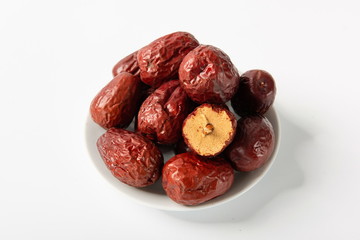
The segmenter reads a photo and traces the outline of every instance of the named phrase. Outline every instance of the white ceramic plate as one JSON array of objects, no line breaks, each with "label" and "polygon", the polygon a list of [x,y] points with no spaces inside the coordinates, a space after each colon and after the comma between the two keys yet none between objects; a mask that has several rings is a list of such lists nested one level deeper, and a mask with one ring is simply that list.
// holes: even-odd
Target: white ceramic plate
[{"label": "white ceramic plate", "polygon": [[[234,182],[230,190],[223,195],[202,204],[195,206],[185,206],[175,203],[169,198],[167,196],[161,186],[161,179],[151,186],[143,188],[137,188],[126,185],[115,178],[107,168],[103,162],[96,148],[96,142],[99,136],[100,136],[106,131],[93,122],[89,115],[86,121],[85,135],[87,145],[91,160],[104,178],[114,187],[123,194],[135,201],[144,205],[162,210],[177,211],[190,211],[214,207],[239,197],[259,182],[270,168],[276,157],[279,148],[280,136],[280,126],[278,116],[273,106],[265,115],[273,125],[276,139],[274,152],[267,163],[259,169],[248,173],[244,173],[236,172]],[[165,161],[175,155],[170,147],[161,147]],[[133,125],[128,128],[133,130]]]}]

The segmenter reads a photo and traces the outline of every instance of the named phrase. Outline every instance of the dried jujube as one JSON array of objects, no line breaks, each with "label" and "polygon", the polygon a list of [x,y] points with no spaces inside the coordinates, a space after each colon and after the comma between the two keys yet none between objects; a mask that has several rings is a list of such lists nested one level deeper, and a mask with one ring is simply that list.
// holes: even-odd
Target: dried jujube
[{"label": "dried jujube", "polygon": [[199,155],[208,157],[212,157],[220,154],[231,142],[235,136],[237,123],[234,115],[229,111],[227,107],[218,105],[205,103],[196,108],[192,113],[188,115],[184,121],[182,132],[184,141],[189,148]]},{"label": "dried jujube", "polygon": [[175,32],[159,38],[139,50],[137,56],[137,60],[140,70],[140,75],[141,79],[144,83],[156,88],[166,81],[177,78],[178,69],[182,60],[187,53],[199,45],[198,41],[190,33],[184,32]]},{"label": "dried jujube", "polygon": [[123,72],[127,72],[139,77],[140,71],[137,61],[137,51],[135,51],[122,59],[118,62],[115,65],[112,70],[113,75],[114,77],[120,73]]},{"label": "dried jujube", "polygon": [[148,186],[156,182],[160,177],[163,164],[163,155],[154,143],[141,135],[124,129],[110,128],[97,140],[97,147],[101,157],[106,165],[113,175],[115,177],[122,182],[131,186],[138,187],[143,187]]},{"label": "dried jujube", "polygon": [[210,45],[199,45],[198,47],[188,53],[184,58],[179,67],[179,78],[181,85],[192,100],[198,103],[210,103],[223,104],[230,100],[238,89],[239,81],[239,75],[237,69],[231,61],[228,55],[218,48]]},{"label": "dried jujube", "polygon": [[232,185],[234,180],[234,172],[230,164],[222,158],[207,159],[192,153],[181,153],[183,154],[176,155],[167,161],[162,170],[162,185],[167,195],[174,201],[180,204],[187,205],[196,205],[205,202],[221,195],[228,191]]},{"label": "dried jujube", "polygon": [[234,139],[225,151],[225,154],[228,160],[230,160],[234,168],[239,171],[252,171],[261,167],[268,161],[270,157],[273,152],[275,143],[275,136],[274,131],[272,125],[266,117],[259,115],[249,116],[243,117],[238,120],[237,131]]},{"label": "dried jujube", "polygon": [[140,108],[137,119],[137,131],[154,141],[160,144],[175,144],[181,137],[181,130],[183,122],[190,110],[191,104],[184,90],[180,86],[178,80],[171,80],[163,84],[151,94],[148,97],[143,103]]},{"label": "dried jujube", "polygon": [[91,117],[97,124],[106,129],[113,127],[127,127],[131,122],[138,109],[141,100],[141,96],[143,85],[138,77],[126,72],[122,72],[115,76],[95,97],[91,103],[90,108]]},{"label": "dried jujube", "polygon": [[275,98],[276,92],[276,87],[275,82],[272,76],[267,72],[263,70],[249,70],[242,74],[240,78],[240,82],[238,90],[234,96],[231,100],[231,104],[233,108],[236,113],[242,116],[254,114],[265,114],[273,103]]}]

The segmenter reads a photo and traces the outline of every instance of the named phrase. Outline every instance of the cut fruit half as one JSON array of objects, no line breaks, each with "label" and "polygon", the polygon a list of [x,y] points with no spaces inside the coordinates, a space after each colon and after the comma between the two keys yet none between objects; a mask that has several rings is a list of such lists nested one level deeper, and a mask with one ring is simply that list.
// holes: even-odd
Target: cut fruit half
[{"label": "cut fruit half", "polygon": [[183,127],[183,137],[186,144],[198,155],[210,157],[220,154],[231,142],[235,136],[237,123],[234,115],[224,106],[205,103],[198,107],[184,120]]}]

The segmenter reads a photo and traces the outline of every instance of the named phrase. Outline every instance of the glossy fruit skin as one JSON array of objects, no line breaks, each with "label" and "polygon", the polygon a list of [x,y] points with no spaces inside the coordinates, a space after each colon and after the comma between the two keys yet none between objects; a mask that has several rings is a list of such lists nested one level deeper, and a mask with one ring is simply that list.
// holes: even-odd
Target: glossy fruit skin
[{"label": "glossy fruit skin", "polygon": [[144,83],[156,88],[169,79],[173,79],[177,78],[178,69],[182,60],[187,53],[199,45],[198,41],[190,33],[184,32],[175,32],[159,38],[139,50],[137,56],[137,60],[140,70],[140,75],[141,79]]},{"label": "glossy fruit skin", "polygon": [[122,59],[118,62],[116,64],[113,68],[112,71],[112,73],[114,77],[120,73],[123,72],[127,72],[139,77],[140,71],[137,61],[137,51],[135,51]]},{"label": "glossy fruit skin", "polygon": [[139,78],[129,73],[123,72],[114,77],[95,97],[91,103],[90,108],[91,117],[97,124],[106,129],[113,127],[127,127],[131,122],[138,109],[139,103],[141,100],[142,86],[143,86]]},{"label": "glossy fruit skin", "polygon": [[263,70],[250,70],[241,75],[240,80],[239,88],[237,92],[231,100],[231,104],[234,110],[238,115],[242,116],[254,114],[265,114],[273,103],[275,99],[276,91],[276,85],[274,80],[272,76],[267,72]]},{"label": "glossy fruit skin", "polygon": [[223,194],[229,190],[233,183],[234,179],[234,172],[230,164],[222,158],[207,159],[191,153],[181,153],[183,154],[176,155],[167,161],[164,166],[162,172],[162,185],[167,195],[174,201],[180,204],[187,205],[197,205],[212,199]]},{"label": "glossy fruit skin", "polygon": [[97,141],[97,146],[99,153],[107,167],[116,178],[122,182],[131,186],[138,187],[143,187],[148,186],[156,182],[160,177],[163,164],[163,156],[159,149],[149,140],[141,135],[123,129],[113,128],[109,128]]},{"label": "glossy fruit skin", "polygon": [[181,132],[183,120],[186,118],[190,110],[190,101],[185,92],[181,87],[178,80],[171,80],[163,84],[151,94],[142,104],[139,111],[137,121],[137,131],[139,132],[148,138],[160,144],[175,144],[181,137]]},{"label": "glossy fruit skin", "polygon": [[201,45],[196,48],[187,54],[181,63],[179,69],[179,78],[181,85],[192,100],[198,103],[215,103],[220,104],[225,103],[230,100],[238,89],[239,81],[239,74],[236,68],[231,61],[228,55],[227,55],[220,49],[210,45]]},{"label": "glossy fruit skin", "polygon": [[241,117],[238,121],[237,131],[234,139],[225,151],[225,155],[235,169],[239,171],[249,172],[262,167],[269,159],[274,150],[275,138],[273,127],[268,119],[260,115],[256,115],[252,116]]}]

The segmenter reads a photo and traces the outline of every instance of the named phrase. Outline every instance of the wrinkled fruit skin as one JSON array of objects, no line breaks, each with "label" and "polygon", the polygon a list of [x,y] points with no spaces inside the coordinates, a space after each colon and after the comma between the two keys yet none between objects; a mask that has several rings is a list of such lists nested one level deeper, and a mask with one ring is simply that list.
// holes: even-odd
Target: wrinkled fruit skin
[{"label": "wrinkled fruit skin", "polygon": [[155,183],[160,177],[163,164],[163,156],[159,149],[151,141],[140,135],[123,129],[111,128],[98,139],[97,144],[98,151],[107,167],[116,178],[122,182],[131,186],[138,187],[144,187]]},{"label": "wrinkled fruit skin", "polygon": [[198,103],[216,103],[218,104],[225,103],[230,100],[238,89],[239,81],[239,74],[236,68],[231,61],[228,55],[216,47],[208,45],[200,45],[185,56],[179,68],[179,79],[183,88],[192,100]]},{"label": "wrinkled fruit skin", "polygon": [[137,131],[139,132],[148,138],[160,144],[175,144],[181,137],[181,130],[183,121],[186,117],[190,110],[190,102],[184,90],[181,88],[178,80],[170,80],[172,81],[166,82],[153,92],[142,104],[139,111],[137,121]]},{"label": "wrinkled fruit skin", "polygon": [[129,73],[124,72],[119,74],[104,87],[94,98],[90,106],[90,111],[92,119],[103,128],[107,129],[113,127],[127,127],[131,122],[138,109],[140,99],[141,101],[142,84],[139,78]]},{"label": "wrinkled fruit skin", "polygon": [[139,50],[137,56],[137,60],[140,70],[140,77],[143,82],[151,86],[156,88],[166,81],[172,78],[177,78],[177,74],[179,66],[182,60],[187,53],[199,45],[198,41],[191,34],[184,32],[174,32],[176,33],[169,34],[159,38],[148,45]]},{"label": "wrinkled fruit skin", "polygon": [[272,76],[267,72],[263,70],[250,70],[241,75],[240,80],[239,88],[237,92],[231,100],[231,104],[234,110],[238,115],[242,116],[254,114],[265,114],[273,103],[275,98],[276,92],[276,87],[275,82]]},{"label": "wrinkled fruit skin", "polygon": [[191,153],[184,153],[182,154],[176,155],[167,161],[162,170],[162,185],[167,195],[174,201],[180,204],[187,205],[196,205],[207,201],[223,194],[229,190],[233,183],[234,179],[234,172],[231,166],[228,162],[221,158],[207,159]]},{"label": "wrinkled fruit skin", "polygon": [[259,115],[257,116],[251,116],[243,117],[238,120],[238,124],[236,136],[232,142],[225,151],[225,154],[228,160],[230,160],[234,168],[239,171],[246,171],[244,172],[252,171],[261,167],[267,162],[272,153],[274,149],[275,137],[272,125],[265,117]]},{"label": "wrinkled fruit skin", "polygon": [[112,72],[114,77],[120,73],[123,72],[127,72],[139,77],[140,71],[137,61],[137,51],[133,52],[135,53],[130,54],[122,59],[113,67]]},{"label": "wrinkled fruit skin", "polygon": [[127,127],[131,122],[138,109],[140,99],[141,101],[142,84],[139,78],[129,73],[124,72],[119,74],[104,87],[95,97],[91,103],[90,108],[91,117],[97,124],[106,129],[113,127]]}]

